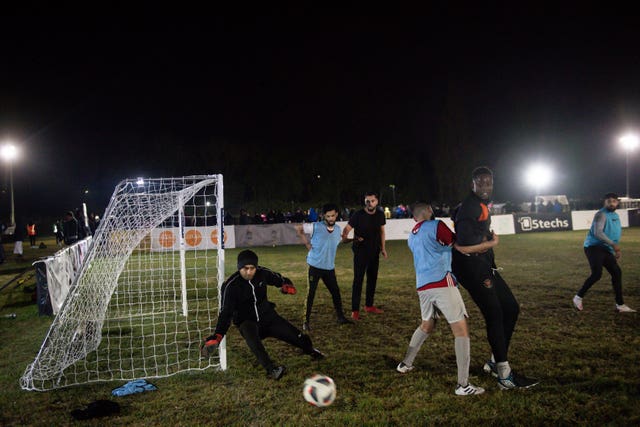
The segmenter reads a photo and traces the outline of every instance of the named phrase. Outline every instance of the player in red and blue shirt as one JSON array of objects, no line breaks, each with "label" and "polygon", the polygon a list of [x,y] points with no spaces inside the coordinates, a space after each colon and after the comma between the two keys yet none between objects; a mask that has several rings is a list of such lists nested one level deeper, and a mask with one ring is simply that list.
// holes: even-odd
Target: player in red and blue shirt
[{"label": "player in red and blue shirt", "polygon": [[413,369],[413,362],[422,344],[435,328],[437,311],[441,312],[449,323],[455,338],[455,350],[458,373],[457,385],[455,391],[456,395],[482,394],[485,389],[469,384],[470,340],[466,319],[467,315],[464,303],[451,270],[451,248],[455,240],[455,234],[440,220],[431,220],[433,213],[431,206],[424,201],[415,204],[412,210],[414,219],[417,223],[408,238],[408,244],[413,254],[416,277],[416,286],[420,302],[422,318],[421,324],[414,332],[404,359],[397,367],[398,372],[405,373]]}]

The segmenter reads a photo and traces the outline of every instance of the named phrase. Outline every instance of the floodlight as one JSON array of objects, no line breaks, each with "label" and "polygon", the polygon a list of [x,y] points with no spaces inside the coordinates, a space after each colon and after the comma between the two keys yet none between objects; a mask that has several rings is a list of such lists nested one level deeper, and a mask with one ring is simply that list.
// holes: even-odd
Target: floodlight
[{"label": "floodlight", "polygon": [[535,164],[530,166],[525,173],[525,179],[527,184],[535,188],[537,193],[539,189],[547,186],[551,183],[553,174],[550,168],[542,164]]},{"label": "floodlight", "polygon": [[619,141],[623,148],[627,151],[631,151],[635,149],[640,145],[640,141],[637,135],[632,133],[628,133],[620,137]]}]

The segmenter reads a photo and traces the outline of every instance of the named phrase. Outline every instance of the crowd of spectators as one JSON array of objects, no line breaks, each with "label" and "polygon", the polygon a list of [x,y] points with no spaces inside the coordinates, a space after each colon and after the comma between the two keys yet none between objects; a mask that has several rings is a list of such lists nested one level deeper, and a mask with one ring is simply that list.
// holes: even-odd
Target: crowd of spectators
[{"label": "crowd of spectators", "polygon": [[[321,221],[322,218],[319,212],[319,208],[311,207],[305,210],[298,208],[293,211],[284,211],[272,209],[266,211],[251,213],[244,209],[240,209],[239,214],[236,218],[228,212],[225,217],[225,225],[273,224],[278,223],[293,223],[314,222]],[[394,208],[384,207],[379,208],[385,212],[386,219],[399,218],[411,218],[411,213],[408,206],[403,205],[399,205]],[[346,207],[341,210],[336,221],[347,221],[355,211],[361,208],[355,207]]]},{"label": "crowd of spectators", "polygon": [[[270,209],[251,212],[243,208],[239,210],[225,209],[224,225],[238,225],[292,223],[314,222],[323,220],[317,207],[310,207],[306,209],[299,207],[294,210],[288,210]],[[515,204],[508,201],[504,203],[492,203],[488,205],[492,213],[496,215],[523,212],[566,212],[571,208],[567,206],[561,206],[556,199],[555,203],[550,203],[538,205],[528,202]],[[384,214],[386,219],[401,219],[412,218],[411,206],[407,204],[399,204],[395,206],[380,206],[379,208]],[[183,219],[185,226],[214,226],[217,222],[216,215],[202,216],[191,216],[187,214]],[[456,208],[444,202],[434,201],[432,205],[435,216],[439,218],[452,217]],[[362,208],[355,205],[355,207],[346,207],[340,210],[337,221],[348,221],[353,213]],[[179,223],[178,218],[174,215],[163,222],[163,227],[177,227]]]}]

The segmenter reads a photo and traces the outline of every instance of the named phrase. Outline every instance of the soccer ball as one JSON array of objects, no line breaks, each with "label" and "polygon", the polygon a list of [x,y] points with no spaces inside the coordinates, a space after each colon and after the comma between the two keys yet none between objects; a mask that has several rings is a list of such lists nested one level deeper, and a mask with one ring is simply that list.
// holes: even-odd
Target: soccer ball
[{"label": "soccer ball", "polygon": [[331,405],[335,399],[336,395],[336,387],[334,382],[330,377],[320,374],[316,374],[311,377],[306,379],[303,388],[303,395],[305,400],[312,405],[318,407],[323,407]]}]

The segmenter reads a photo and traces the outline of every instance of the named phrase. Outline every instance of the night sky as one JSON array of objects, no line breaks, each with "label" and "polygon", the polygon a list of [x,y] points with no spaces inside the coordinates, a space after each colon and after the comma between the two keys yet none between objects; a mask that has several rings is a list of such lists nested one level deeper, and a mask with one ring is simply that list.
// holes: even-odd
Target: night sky
[{"label": "night sky", "polygon": [[[245,180],[275,186],[295,180],[300,189],[287,195],[296,206],[331,197],[340,204],[358,203],[363,190],[380,189],[389,202],[388,184],[396,184],[398,202],[412,203],[417,198],[448,200],[457,197],[440,184],[448,177],[466,187],[472,166],[485,164],[495,169],[495,201],[531,199],[533,190],[523,184],[523,169],[535,159],[552,166],[556,178],[545,194],[566,194],[571,198],[595,199],[608,191],[625,192],[625,155],[616,141],[625,130],[640,130],[640,36],[632,13],[591,10],[589,14],[554,16],[542,8],[516,12],[509,10],[432,11],[368,16],[303,10],[258,16],[218,15],[125,21],[102,18],[71,19],[22,17],[5,18],[0,28],[2,55],[0,70],[0,140],[10,139],[21,147],[22,156],[14,166],[16,216],[54,216],[87,200],[90,210],[103,211],[116,183],[125,178],[224,173],[232,210],[257,200],[267,187],[251,186]],[[631,193],[640,197],[640,152],[631,157]],[[8,173],[3,163],[0,215],[8,217]],[[312,181],[319,174],[324,183]]]}]

